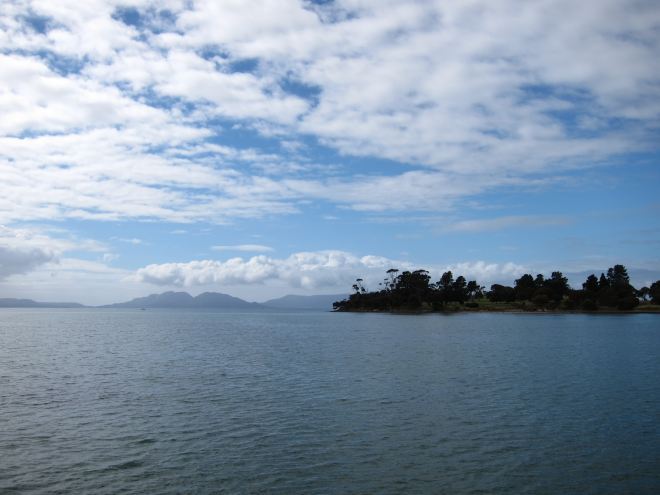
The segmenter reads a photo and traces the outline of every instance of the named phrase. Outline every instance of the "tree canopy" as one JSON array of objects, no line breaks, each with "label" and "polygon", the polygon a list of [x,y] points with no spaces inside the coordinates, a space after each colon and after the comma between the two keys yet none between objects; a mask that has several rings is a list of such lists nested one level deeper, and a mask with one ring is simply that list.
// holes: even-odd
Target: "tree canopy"
[{"label": "tree canopy", "polygon": [[637,291],[631,284],[627,269],[622,265],[614,265],[598,277],[594,273],[588,276],[580,289],[572,289],[561,271],[553,271],[548,279],[542,274],[525,274],[514,281],[513,287],[494,283],[488,291],[475,280],[467,280],[462,274],[455,278],[451,271],[443,272],[437,282],[433,282],[429,271],[422,269],[411,271],[401,271],[395,268],[387,270],[385,279],[379,284],[380,290],[368,291],[362,278],[357,278],[353,287],[354,293],[347,299],[334,303],[334,309],[343,311],[424,310],[436,311],[479,308],[479,302],[516,304],[516,308],[530,310],[581,310],[592,311],[602,308],[607,309],[630,310],[639,305],[641,301],[660,305],[660,280]]}]

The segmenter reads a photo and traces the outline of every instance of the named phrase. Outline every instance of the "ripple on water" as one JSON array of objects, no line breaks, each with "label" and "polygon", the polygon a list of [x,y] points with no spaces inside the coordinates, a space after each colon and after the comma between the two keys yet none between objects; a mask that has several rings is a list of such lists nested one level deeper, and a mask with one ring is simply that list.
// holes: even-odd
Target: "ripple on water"
[{"label": "ripple on water", "polygon": [[53,493],[282,493],[594,493],[660,493],[658,412],[660,408],[660,316],[615,317],[496,315],[408,316],[332,314],[147,312],[88,310],[62,312],[23,310],[0,313],[0,493],[48,494]]}]

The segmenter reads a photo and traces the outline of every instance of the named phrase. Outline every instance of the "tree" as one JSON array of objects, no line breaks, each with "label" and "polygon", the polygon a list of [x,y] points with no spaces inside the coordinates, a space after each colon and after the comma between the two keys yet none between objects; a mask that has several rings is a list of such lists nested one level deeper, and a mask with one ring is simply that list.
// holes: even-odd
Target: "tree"
[{"label": "tree", "polygon": [[535,279],[535,286],[537,289],[541,289],[545,284],[544,276],[541,274],[537,274],[537,275]]},{"label": "tree", "polygon": [[[525,274],[515,281],[515,287],[493,284],[485,295],[493,302],[513,302],[517,300],[530,301],[535,304],[531,306],[526,303],[510,306],[533,310],[533,306],[550,309],[554,308],[595,310],[602,306],[624,310],[630,310],[639,304],[640,299],[645,301],[649,299],[655,304],[660,304],[660,280],[638,291],[631,284],[626,268],[622,265],[614,265],[598,278],[593,274],[588,276],[581,289],[575,291],[569,287],[567,278],[559,271],[554,272],[546,279],[541,273],[533,278],[531,274]],[[468,281],[461,275],[455,279],[451,271],[444,272],[438,282],[431,285],[429,272],[425,270],[406,271],[402,273],[391,267],[381,285],[383,287],[373,292],[368,291],[362,278],[356,279],[353,288],[354,292],[346,299],[333,304],[334,308],[341,311],[360,310],[426,309],[443,310],[447,301],[456,301],[462,304],[468,299],[483,297],[484,289],[474,280]],[[478,307],[477,303],[471,302],[469,307]]]},{"label": "tree", "polygon": [[564,309],[575,309],[581,306],[586,299],[588,293],[583,289],[572,290],[567,293],[567,298],[564,302]]},{"label": "tree", "polygon": [[599,279],[598,303],[603,306],[607,306],[612,307],[616,306],[616,295],[613,289],[610,285],[610,280],[602,272]]},{"label": "tree", "polygon": [[599,300],[600,304],[611,307],[616,307],[623,310],[631,310],[639,304],[639,299],[637,298],[636,291],[630,284],[629,277],[626,268],[622,265],[616,265],[608,269],[606,278],[602,274],[599,283]]},{"label": "tree", "polygon": [[552,272],[550,279],[546,280],[545,286],[548,290],[548,296],[557,303],[569,292],[570,288],[568,284],[568,280],[560,271]]},{"label": "tree", "polygon": [[388,290],[392,290],[395,288],[396,284],[396,280],[399,270],[394,268],[392,268],[387,270],[386,275],[387,273],[387,277],[385,280],[386,287]]},{"label": "tree", "polygon": [[468,295],[470,300],[477,298],[483,297],[483,287],[482,287],[474,280],[467,282],[467,289]]},{"label": "tree", "polygon": [[357,278],[355,283],[352,287],[356,294],[363,294],[367,292],[366,288],[363,285],[363,279],[361,278]]},{"label": "tree", "polygon": [[592,274],[587,277],[586,281],[582,285],[584,290],[591,294],[595,294],[598,292],[599,286],[598,278],[593,274]]},{"label": "tree", "polygon": [[447,271],[442,274],[439,280],[435,285],[435,292],[434,302],[438,305],[443,306],[445,302],[453,300],[452,291],[453,293],[453,286],[454,282],[453,275],[451,271]]},{"label": "tree", "polygon": [[651,302],[654,304],[660,304],[660,280],[659,280],[655,282],[649,287],[649,294],[651,298]]},{"label": "tree", "polygon": [[588,299],[584,301],[582,305],[582,309],[588,311],[594,311],[598,309],[598,305],[597,305],[596,301],[595,301],[591,299]]},{"label": "tree", "polygon": [[466,280],[463,276],[459,276],[452,285],[452,300],[462,303],[464,303],[468,296],[467,289],[467,284]]},{"label": "tree", "polygon": [[425,295],[429,288],[430,277],[428,270],[416,270],[412,272],[406,270],[398,276],[396,280],[396,290],[408,294],[415,294],[420,296]]},{"label": "tree", "polygon": [[437,286],[441,291],[446,291],[448,292],[451,288],[454,282],[453,275],[451,271],[447,271],[442,274]]},{"label": "tree", "polygon": [[607,276],[608,281],[610,285],[614,287],[621,286],[626,286],[630,285],[629,277],[625,266],[621,265],[616,265],[608,269]]},{"label": "tree", "polygon": [[600,287],[599,279],[593,274],[590,274],[582,285],[583,289],[582,291],[573,291],[573,300],[575,304],[581,304],[582,309],[591,311],[598,309],[598,303]]},{"label": "tree", "polygon": [[498,284],[493,284],[487,296],[490,301],[497,302],[513,302],[515,299],[515,290],[511,287]]},{"label": "tree", "polygon": [[525,274],[515,281],[514,286],[516,300],[531,300],[537,288],[535,284],[534,278],[529,274]]},{"label": "tree", "polygon": [[419,308],[423,302],[427,301],[430,290],[429,284],[430,280],[430,276],[428,270],[416,270],[412,272],[406,270],[396,278],[396,306],[403,304],[411,308]]},{"label": "tree", "polygon": [[547,293],[544,289],[540,289],[542,290],[537,291],[532,300],[532,301],[537,307],[541,308],[545,308],[548,304],[550,300],[550,299]]}]

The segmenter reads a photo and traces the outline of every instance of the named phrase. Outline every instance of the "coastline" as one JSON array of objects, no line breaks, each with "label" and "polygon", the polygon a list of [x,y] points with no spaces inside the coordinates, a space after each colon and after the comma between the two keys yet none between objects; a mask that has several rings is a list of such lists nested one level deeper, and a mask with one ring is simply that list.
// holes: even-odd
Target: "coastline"
[{"label": "coastline", "polygon": [[427,309],[412,310],[400,309],[395,310],[387,309],[334,309],[330,312],[339,313],[381,313],[399,315],[441,314],[452,315],[462,313],[496,313],[519,314],[535,314],[539,315],[550,314],[573,314],[596,315],[638,314],[656,314],[660,315],[660,305],[647,308],[638,308],[631,310],[624,310],[608,309],[588,311],[584,310],[563,310],[507,308],[474,308],[437,310]]}]

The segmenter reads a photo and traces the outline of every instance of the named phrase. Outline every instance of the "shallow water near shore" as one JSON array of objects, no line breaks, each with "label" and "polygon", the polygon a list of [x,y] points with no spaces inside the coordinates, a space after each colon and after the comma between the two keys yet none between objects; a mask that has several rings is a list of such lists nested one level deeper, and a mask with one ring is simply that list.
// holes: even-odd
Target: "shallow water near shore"
[{"label": "shallow water near shore", "polygon": [[0,493],[172,493],[445,493],[450,494],[505,493],[660,494],[660,315],[468,314],[409,315],[297,312],[215,312],[160,310],[0,310]]}]

